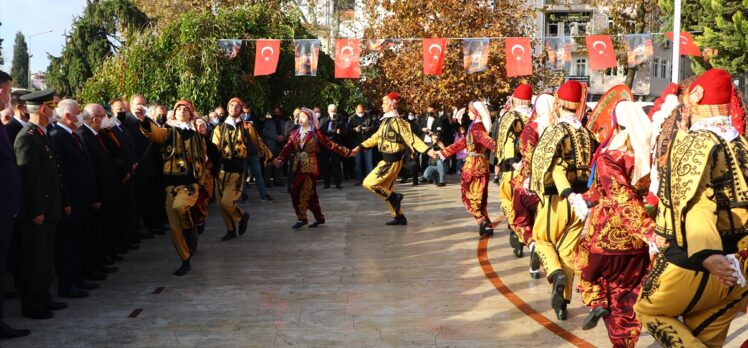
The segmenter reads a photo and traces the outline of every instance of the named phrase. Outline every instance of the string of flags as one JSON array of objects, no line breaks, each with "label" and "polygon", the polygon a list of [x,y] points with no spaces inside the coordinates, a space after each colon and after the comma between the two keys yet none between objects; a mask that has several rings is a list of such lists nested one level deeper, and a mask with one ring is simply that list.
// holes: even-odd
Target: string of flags
[{"label": "string of flags", "polygon": [[[498,38],[426,38],[422,39],[337,39],[335,43],[335,78],[344,79],[358,79],[361,75],[361,55],[363,46],[374,52],[380,52],[400,45],[403,40],[421,40],[423,55],[423,74],[428,75],[442,75],[448,40],[461,40],[463,48],[463,65],[466,74],[479,73],[486,70],[490,53],[490,41]],[[217,44],[225,53],[229,60],[237,57],[243,41],[256,41],[255,53],[254,76],[270,75],[276,73],[280,51],[280,39],[243,40],[239,39],[220,39]],[[532,47],[531,39],[527,37],[503,37],[506,62],[506,77],[528,76],[533,74]],[[602,70],[618,66],[613,39],[607,35],[590,35],[584,37],[591,70]],[[572,36],[546,37],[542,46],[548,57],[546,64],[548,68],[556,70],[569,70],[571,63],[571,54],[576,46]],[[295,47],[295,76],[316,76],[321,42],[317,39],[294,39]],[[620,35],[627,53],[626,63],[630,68],[653,59],[652,36],[659,33]],[[689,32],[681,32],[678,39],[681,55],[701,56],[701,52]],[[671,42],[675,42],[673,32],[664,33]]]}]

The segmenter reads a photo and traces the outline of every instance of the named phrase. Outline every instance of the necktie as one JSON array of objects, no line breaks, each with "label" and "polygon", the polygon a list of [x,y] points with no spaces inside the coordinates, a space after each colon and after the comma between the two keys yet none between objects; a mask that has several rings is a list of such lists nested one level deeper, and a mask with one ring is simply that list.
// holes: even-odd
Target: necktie
[{"label": "necktie", "polygon": [[72,135],[75,141],[80,148],[83,149],[83,148],[79,135],[77,133],[73,132]]},{"label": "necktie", "polygon": [[97,133],[96,136],[101,145],[103,149],[106,149],[106,147],[104,143],[102,138],[101,137],[100,133]]}]

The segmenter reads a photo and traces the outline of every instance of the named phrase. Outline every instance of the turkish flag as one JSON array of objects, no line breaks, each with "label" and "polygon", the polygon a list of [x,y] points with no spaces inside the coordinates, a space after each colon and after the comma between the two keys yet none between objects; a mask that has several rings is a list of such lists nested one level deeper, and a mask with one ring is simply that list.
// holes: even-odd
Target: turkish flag
[{"label": "turkish flag", "polygon": [[533,71],[533,67],[531,51],[531,43],[530,38],[522,37],[505,38],[505,47],[506,67],[507,77],[532,75]]},{"label": "turkish flag", "polygon": [[337,39],[335,46],[335,78],[349,78],[356,79],[360,78],[360,43],[358,39]]},{"label": "turkish flag", "polygon": [[426,75],[441,75],[443,69],[446,46],[447,42],[447,38],[431,38],[429,39],[423,39],[422,43],[423,49],[423,73]]},{"label": "turkish flag", "polygon": [[280,40],[256,40],[256,49],[254,71],[254,76],[270,75],[276,72],[280,51]]},{"label": "turkish flag", "polygon": [[590,70],[601,70],[615,67],[617,66],[617,62],[613,44],[610,36],[604,35],[593,35],[591,36],[586,36],[585,38],[588,51],[588,55],[590,60]]},{"label": "turkish flag", "polygon": [[[699,56],[699,58],[702,54],[698,46],[696,45],[692,36],[689,32],[681,32],[679,40],[680,48],[680,55]],[[666,34],[669,40],[675,43],[673,32],[667,32]]]}]

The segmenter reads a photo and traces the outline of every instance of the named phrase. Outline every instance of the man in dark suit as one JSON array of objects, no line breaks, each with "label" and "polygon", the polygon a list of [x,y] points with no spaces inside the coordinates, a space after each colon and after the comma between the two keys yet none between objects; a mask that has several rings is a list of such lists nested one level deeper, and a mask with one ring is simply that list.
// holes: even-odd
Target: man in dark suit
[{"label": "man in dark suit", "polygon": [[[337,189],[341,189],[342,177],[342,170],[341,166],[342,158],[339,154],[333,152],[323,147],[320,151],[319,158],[320,174],[324,181],[324,188],[330,188],[331,183],[334,183]],[[347,134],[347,126],[346,117],[338,114],[336,105],[332,104],[328,106],[328,115],[319,120],[320,130],[329,140],[342,145],[343,140]]]},{"label": "man in dark suit", "polygon": [[[105,144],[101,133],[99,133],[102,122],[107,116],[103,107],[99,104],[87,104],[84,110],[83,117],[84,124],[76,130],[90,158],[95,175],[95,182],[98,194],[97,201],[101,202],[99,209],[94,211],[94,225],[93,232],[88,241],[91,246],[88,255],[84,256],[84,267],[88,274],[96,273],[95,270],[106,263],[121,260],[121,256],[116,255],[117,239],[115,224],[115,210],[119,203],[121,195],[121,187],[120,174],[115,163],[115,159],[109,151]],[[103,274],[97,274],[98,278],[102,278]]]},{"label": "man in dark suit", "polygon": [[[117,213],[121,218],[121,224],[119,221],[117,226],[121,228],[122,247],[131,250],[137,249],[140,241],[138,227],[139,216],[136,209],[135,190],[134,180],[129,180],[122,185],[123,190],[120,202],[122,206],[117,209]],[[112,112],[112,116],[116,117],[110,129],[118,145],[122,158],[129,167],[130,172],[133,177],[138,165],[138,160],[132,135],[122,124],[122,120],[126,119],[126,113],[125,103],[121,100],[116,99],[110,102]],[[111,268],[103,271],[117,270],[115,268]]]},{"label": "man in dark suit", "polygon": [[[161,183],[157,181],[159,169],[159,147],[146,138],[140,130],[140,123],[146,116],[146,101],[143,95],[135,94],[130,99],[130,111],[121,121],[124,127],[130,134],[133,140],[135,154],[139,161],[135,173],[134,177],[136,216],[142,217],[142,225],[148,231],[139,231],[139,238],[144,239],[153,238],[153,234],[161,232],[163,224],[160,218],[159,209],[163,209],[162,201],[157,200],[155,193],[163,191]],[[136,228],[140,230],[140,224],[136,224]]]},{"label": "man in dark suit", "polygon": [[49,132],[49,137],[61,163],[63,183],[66,188],[67,199],[71,204],[71,214],[61,221],[56,239],[55,258],[59,297],[76,298],[88,297],[88,292],[80,288],[92,289],[98,286],[83,280],[82,255],[88,254],[86,239],[90,236],[93,221],[92,217],[93,211],[99,208],[101,204],[98,197],[94,171],[88,154],[79,136],[74,130],[82,126],[83,121],[79,104],[71,99],[61,100],[57,107],[58,121]]},{"label": "man in dark suit", "polygon": [[[0,125],[0,190],[4,195],[3,204],[0,204],[0,272],[4,272],[6,264],[8,248],[14,227],[14,219],[21,209],[22,198],[20,173],[17,166],[13,149],[13,140],[6,131],[6,126]],[[9,338],[27,336],[31,332],[25,329],[19,330],[8,326],[3,320],[3,304],[0,300],[0,338]],[[11,84],[11,76],[0,70],[0,107],[7,104],[10,98]],[[0,277],[0,290],[4,289],[4,277]]]},{"label": "man in dark suit", "polygon": [[[287,141],[288,133],[285,133],[286,127],[288,121],[283,118],[282,112],[280,107],[276,106],[273,110],[271,118],[265,120],[262,129],[262,137],[268,147],[275,157],[277,156]],[[265,182],[268,187],[272,185],[270,179],[272,176],[274,186],[285,186],[281,181],[282,172],[281,169],[274,166],[266,166]]]},{"label": "man in dark suit", "polygon": [[55,237],[58,220],[64,216],[69,216],[72,211],[68,203],[63,201],[64,190],[55,153],[46,131],[55,104],[53,100],[54,88],[28,94],[20,98],[26,102],[30,118],[15,140],[14,147],[17,162],[22,178],[23,202],[18,221],[21,228],[22,269],[17,276],[22,295],[21,299],[22,315],[34,319],[46,319],[54,317],[51,310],[65,309],[67,305],[61,302],[53,302],[49,289],[54,279],[54,251]]},{"label": "man in dark suit", "polygon": [[17,135],[23,127],[28,121],[29,117],[26,108],[25,102],[21,101],[20,97],[31,92],[24,90],[18,90],[12,93],[10,103],[11,101],[11,108],[13,115],[9,122],[6,126],[11,141],[14,141]]}]

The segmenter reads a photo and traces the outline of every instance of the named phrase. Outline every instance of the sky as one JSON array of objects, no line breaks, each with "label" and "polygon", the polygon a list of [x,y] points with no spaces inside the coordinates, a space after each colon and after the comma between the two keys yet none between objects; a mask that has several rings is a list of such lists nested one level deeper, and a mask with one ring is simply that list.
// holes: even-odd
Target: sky
[{"label": "sky", "polygon": [[[59,55],[64,44],[64,33],[70,30],[74,18],[82,13],[87,0],[0,0],[0,36],[3,40],[3,55],[6,63],[0,67],[4,71],[9,72],[12,64],[13,49],[16,33],[20,30],[26,37],[26,41],[30,48],[31,72],[46,71],[49,62],[46,51],[55,56]],[[37,35],[29,39],[28,35],[44,32],[52,29],[54,32]]]}]

